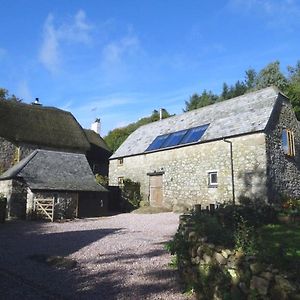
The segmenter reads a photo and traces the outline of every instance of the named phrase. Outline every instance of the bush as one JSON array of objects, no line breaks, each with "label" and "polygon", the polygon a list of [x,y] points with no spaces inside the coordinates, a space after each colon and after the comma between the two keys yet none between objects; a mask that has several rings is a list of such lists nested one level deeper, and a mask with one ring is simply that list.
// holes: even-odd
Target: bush
[{"label": "bush", "polygon": [[140,184],[139,182],[135,182],[130,179],[124,179],[123,183],[122,192],[122,198],[130,205],[127,205],[133,209],[140,207],[139,206],[140,202],[142,199],[140,191]]},{"label": "bush", "polygon": [[99,174],[96,174],[95,177],[97,183],[105,187],[109,187],[108,186],[109,181],[107,176],[103,176]]}]

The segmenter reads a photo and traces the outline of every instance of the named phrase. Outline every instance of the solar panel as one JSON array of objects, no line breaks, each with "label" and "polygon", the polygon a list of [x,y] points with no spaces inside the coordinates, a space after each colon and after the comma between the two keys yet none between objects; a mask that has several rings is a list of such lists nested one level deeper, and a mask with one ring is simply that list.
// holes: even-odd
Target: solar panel
[{"label": "solar panel", "polygon": [[166,135],[162,135],[155,138],[154,140],[149,146],[146,150],[146,151],[157,150],[155,149],[160,149],[162,145],[166,140],[169,136],[169,134],[164,134]]},{"label": "solar panel", "polygon": [[175,132],[168,134],[157,136],[145,151],[149,151],[161,149],[170,147],[178,145],[187,144],[199,141],[205,132],[209,125],[202,125],[204,126],[200,126]]},{"label": "solar panel", "polygon": [[202,126],[201,126],[189,129],[187,133],[184,137],[180,142],[180,144],[184,144],[191,143],[199,141],[205,132],[208,127],[208,125],[204,125]]},{"label": "solar panel", "polygon": [[188,131],[189,130],[184,130],[176,132],[175,132],[169,135],[169,136],[161,146],[161,148],[164,148],[173,146],[178,145],[184,136]]}]

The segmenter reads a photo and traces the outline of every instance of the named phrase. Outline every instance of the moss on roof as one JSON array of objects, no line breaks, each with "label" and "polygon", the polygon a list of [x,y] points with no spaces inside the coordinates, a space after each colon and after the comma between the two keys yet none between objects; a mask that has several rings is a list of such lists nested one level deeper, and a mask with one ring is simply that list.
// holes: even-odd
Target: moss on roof
[{"label": "moss on roof", "polygon": [[111,152],[111,151],[101,136],[92,130],[88,129],[84,129],[84,131],[89,142],[91,144],[101,148],[109,152]]},{"label": "moss on roof", "polygon": [[0,103],[0,136],[15,143],[21,142],[25,143],[36,144],[42,146],[64,149],[71,149],[80,151],[84,151],[88,150],[90,146],[88,142],[85,134],[81,126],[70,112],[51,107],[46,107],[39,105],[32,105],[10,101],[2,101]]}]

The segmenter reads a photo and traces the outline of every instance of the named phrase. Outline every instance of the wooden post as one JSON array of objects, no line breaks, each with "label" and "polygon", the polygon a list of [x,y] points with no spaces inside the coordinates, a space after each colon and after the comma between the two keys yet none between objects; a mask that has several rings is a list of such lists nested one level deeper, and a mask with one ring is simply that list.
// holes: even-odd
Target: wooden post
[{"label": "wooden post", "polygon": [[54,219],[54,215],[55,209],[54,210],[55,202],[55,197],[53,197],[52,200],[52,216],[51,220],[53,223]]},{"label": "wooden post", "polygon": [[194,206],[194,210],[196,214],[200,214],[201,212],[201,204],[195,204]]}]

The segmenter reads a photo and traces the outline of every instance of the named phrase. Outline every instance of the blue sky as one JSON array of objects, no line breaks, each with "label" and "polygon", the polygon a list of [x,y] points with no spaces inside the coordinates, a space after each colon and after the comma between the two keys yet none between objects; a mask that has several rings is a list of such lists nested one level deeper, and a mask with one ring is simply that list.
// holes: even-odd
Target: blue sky
[{"label": "blue sky", "polygon": [[108,1],[96,0],[83,1],[73,0],[0,0],[1,9],[0,28],[0,85],[29,103],[39,96],[43,105],[54,106],[71,111],[83,127],[89,127],[96,117],[101,117],[103,135],[110,130],[125,125],[151,113],[154,109],[165,108],[171,113],[181,113],[185,102],[194,92],[201,92],[204,88],[219,93],[223,82],[231,83],[244,78],[244,71],[250,67],[259,70],[271,61],[279,60],[284,71],[287,65],[295,65],[300,58],[300,0],[230,0],[226,1],[174,0],[112,0]]}]

